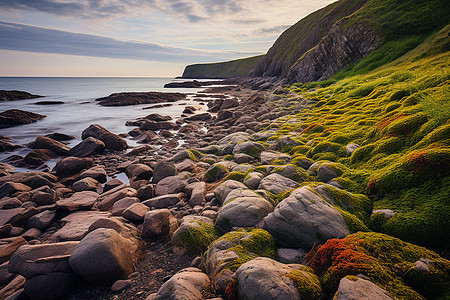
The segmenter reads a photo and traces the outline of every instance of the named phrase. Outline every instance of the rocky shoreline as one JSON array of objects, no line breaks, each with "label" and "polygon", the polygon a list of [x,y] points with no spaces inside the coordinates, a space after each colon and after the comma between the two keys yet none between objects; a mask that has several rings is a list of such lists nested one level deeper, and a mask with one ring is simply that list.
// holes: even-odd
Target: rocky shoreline
[{"label": "rocky shoreline", "polygon": [[[367,196],[348,192],[335,179],[340,173],[331,163],[288,154],[290,150],[304,145],[288,136],[272,139],[276,129],[290,131],[295,121],[288,116],[301,116],[319,100],[306,98],[272,83],[249,80],[240,85],[210,87],[194,96],[200,103],[206,103],[209,112],[198,114],[195,107],[187,106],[183,115],[175,120],[166,116],[151,114],[130,122],[128,135],[142,144],[130,150],[122,134],[117,135],[94,123],[83,131],[81,143],[71,149],[64,142],[71,137],[60,134],[38,138],[27,146],[33,150],[25,157],[13,157],[0,164],[0,294],[3,299],[222,299],[329,299],[336,295],[336,300],[375,294],[379,299],[392,299],[406,294],[408,299],[420,298],[418,292],[438,277],[445,281],[450,267],[448,262],[430,250],[378,233],[370,232],[364,223],[373,213],[371,201]],[[364,262],[372,265],[345,272],[340,268]],[[34,167],[36,171],[15,173],[12,165]],[[44,163],[50,158],[63,156],[52,170]],[[411,255],[398,257],[391,249],[407,249]],[[347,257],[329,254],[345,246]],[[329,271],[331,279],[325,284],[318,277]],[[349,143],[346,152],[350,155],[360,146]],[[374,267],[383,277],[369,277]],[[330,271],[328,264],[335,261],[336,272]],[[395,212],[383,211],[382,215],[388,218]],[[198,81],[183,86],[199,87]],[[298,135],[307,128],[295,128]],[[391,283],[385,286],[378,284],[386,281]]]}]

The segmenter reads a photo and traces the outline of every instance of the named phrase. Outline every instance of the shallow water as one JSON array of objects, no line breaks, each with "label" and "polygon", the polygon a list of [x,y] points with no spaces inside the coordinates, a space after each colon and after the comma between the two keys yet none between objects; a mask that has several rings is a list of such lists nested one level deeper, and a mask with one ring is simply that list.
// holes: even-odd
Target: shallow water
[{"label": "shallow water", "polygon": [[[133,92],[146,91],[195,93],[201,89],[185,89],[181,88],[173,89],[163,88],[164,84],[174,81],[186,81],[181,79],[167,78],[60,78],[0,77],[0,90],[21,90],[46,97],[33,99],[5,102],[0,102],[0,112],[10,109],[19,109],[45,115],[48,117],[35,123],[0,129],[0,135],[12,138],[14,143],[24,145],[34,140],[37,136],[58,132],[75,136],[78,138],[71,141],[69,146],[73,146],[80,142],[82,131],[92,124],[99,124],[115,134],[129,132],[133,128],[125,126],[125,122],[153,113],[157,113],[175,118],[180,116],[186,105],[193,105],[197,106],[199,102],[193,100],[190,95],[186,100],[174,102],[172,107],[168,107],[142,110],[141,109],[155,104],[148,104],[120,107],[105,107],[98,105],[95,99],[119,92]],[[65,104],[55,105],[35,105],[39,101],[63,101]],[[29,149],[23,149],[15,152],[15,154],[25,155]],[[0,153],[0,160],[13,153]],[[199,106],[202,111],[206,110],[206,106]],[[133,141],[129,140],[129,145],[136,145]]]}]

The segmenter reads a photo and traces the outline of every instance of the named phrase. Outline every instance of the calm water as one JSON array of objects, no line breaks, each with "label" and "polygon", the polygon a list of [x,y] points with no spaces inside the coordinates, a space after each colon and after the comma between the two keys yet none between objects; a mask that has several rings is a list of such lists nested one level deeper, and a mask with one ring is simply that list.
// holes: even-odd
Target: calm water
[{"label": "calm water", "polygon": [[[81,132],[91,124],[97,123],[117,134],[129,132],[133,128],[125,126],[126,121],[145,116],[151,113],[157,113],[179,118],[186,105],[198,105],[198,102],[193,101],[190,96],[185,100],[175,102],[173,106],[164,108],[142,110],[143,107],[153,106],[149,104],[120,107],[104,107],[97,104],[95,99],[119,92],[128,92],[149,91],[195,93],[198,89],[163,89],[164,84],[173,81],[184,81],[172,78],[34,78],[0,77],[0,90],[18,90],[25,91],[46,97],[44,98],[5,102],[0,102],[0,112],[10,109],[18,109],[46,115],[47,117],[35,123],[8,128],[0,129],[0,135],[11,137],[16,144],[24,145],[34,140],[37,136],[58,132],[77,136],[76,140],[71,141],[70,147],[76,145],[81,139]],[[45,100],[64,101],[62,105],[38,105],[34,103]],[[0,160],[13,153],[0,153]],[[24,155],[28,150],[24,149],[16,153]],[[133,145],[133,141],[129,141],[129,145]],[[200,109],[205,110],[205,105]]]}]

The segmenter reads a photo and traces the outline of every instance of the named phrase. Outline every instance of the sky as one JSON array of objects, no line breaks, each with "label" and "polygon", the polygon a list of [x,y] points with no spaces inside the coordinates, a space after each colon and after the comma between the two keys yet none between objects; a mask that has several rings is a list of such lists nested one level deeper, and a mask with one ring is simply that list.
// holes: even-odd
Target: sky
[{"label": "sky", "polygon": [[307,15],[335,1],[333,0],[121,0],[0,0],[0,76],[180,76],[187,64],[224,61],[264,54],[283,31]]}]

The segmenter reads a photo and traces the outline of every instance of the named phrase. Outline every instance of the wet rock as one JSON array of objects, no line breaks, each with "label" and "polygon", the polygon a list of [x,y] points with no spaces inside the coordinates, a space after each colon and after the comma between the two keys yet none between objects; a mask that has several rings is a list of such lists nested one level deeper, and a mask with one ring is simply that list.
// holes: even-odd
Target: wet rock
[{"label": "wet rock", "polygon": [[97,124],[93,124],[83,131],[82,136],[83,141],[89,137],[93,137],[97,139],[102,141],[105,145],[107,149],[115,150],[120,151],[127,149],[127,144],[125,140],[119,136],[110,132],[101,126]]},{"label": "wet rock", "polygon": [[93,231],[83,238],[75,248],[69,259],[69,263],[71,268],[89,282],[96,284],[110,284],[119,279],[126,279],[133,270],[133,265],[136,260],[136,253],[133,253],[133,244],[130,240],[123,237],[112,229],[100,228]]},{"label": "wet rock", "polygon": [[194,268],[191,267],[180,271],[172,277],[162,285],[154,299],[156,300],[165,299],[182,299],[199,300],[204,299],[202,292],[208,289],[210,282],[209,278],[206,274],[202,273],[200,269]]},{"label": "wet rock", "polygon": [[196,114],[190,117],[186,118],[185,119],[185,120],[190,121],[207,121],[212,119],[212,116],[208,113],[202,113],[200,114]]},{"label": "wet rock", "polygon": [[259,185],[259,189],[264,189],[274,194],[277,194],[285,192],[296,188],[300,186],[299,185],[298,183],[288,178],[278,174],[274,173],[267,176],[262,179]]},{"label": "wet rock", "polygon": [[68,151],[69,155],[77,157],[86,157],[90,156],[94,154],[101,154],[105,149],[106,148],[105,143],[100,140],[93,137],[88,137]]},{"label": "wet rock", "polygon": [[155,195],[159,196],[163,195],[179,193],[180,192],[184,192],[187,185],[187,181],[181,177],[177,176],[168,176],[170,177],[166,177],[158,182],[155,188]]},{"label": "wet rock", "polygon": [[97,192],[91,191],[80,191],[82,192],[77,192],[68,198],[57,200],[56,204],[59,208],[70,211],[83,210],[89,210],[96,202],[99,196]]},{"label": "wet rock", "polygon": [[123,106],[143,104],[150,104],[166,102],[174,102],[185,98],[187,96],[181,93],[172,93],[150,92],[124,92],[120,93],[114,93],[106,97],[96,99],[100,105],[105,106]]},{"label": "wet rock", "polygon": [[158,238],[165,236],[171,237],[178,227],[178,222],[176,218],[175,219],[168,209],[158,209],[147,212],[144,217],[144,221],[143,225],[142,232],[143,237],[147,239]]},{"label": "wet rock", "polygon": [[123,211],[122,215],[124,218],[133,222],[140,222],[144,220],[144,218],[145,214],[149,211],[149,207],[141,203],[134,203],[127,208]]},{"label": "wet rock", "polygon": [[31,112],[24,111],[16,109],[11,109],[0,113],[0,128],[4,128],[9,127],[25,124],[28,124],[36,122],[46,117],[45,115],[36,114]]},{"label": "wet rock", "polygon": [[176,171],[175,165],[172,161],[162,160],[162,159],[157,161],[156,165],[154,166],[154,170],[152,182],[157,183],[163,179],[170,176],[175,176],[177,172]]},{"label": "wet rock", "polygon": [[264,229],[270,232],[280,245],[294,248],[311,249],[314,245],[323,244],[326,240],[334,238],[342,238],[350,233],[342,216],[336,209],[306,187],[302,187],[292,192],[290,196],[283,200],[276,206],[274,211],[267,216],[264,221]]},{"label": "wet rock", "polygon": [[53,169],[53,170],[59,178],[60,177],[68,177],[77,174],[81,171],[85,169],[87,169],[93,166],[93,160],[89,158],[68,157],[58,161]]},{"label": "wet rock", "polygon": [[21,148],[21,146],[13,144],[11,139],[7,137],[3,136],[0,135],[0,152],[14,150],[20,148]]},{"label": "wet rock", "polygon": [[348,276],[341,279],[339,285],[338,289],[333,299],[340,300],[349,300],[370,299],[391,300],[396,298],[391,296],[388,292],[371,282],[371,281],[352,276]]},{"label": "wet rock", "polygon": [[35,95],[27,92],[14,90],[0,90],[0,102],[7,101],[12,101],[30,99],[43,97],[45,96]]},{"label": "wet rock", "polygon": [[75,139],[77,137],[61,133],[52,133],[44,136],[55,140],[57,140],[55,141],[63,142]]},{"label": "wet rock", "polygon": [[63,156],[67,156],[69,152],[70,148],[66,145],[62,143],[47,137],[42,136],[38,136],[35,141],[32,142],[28,144],[28,148],[33,149],[47,149],[53,152],[58,155]]},{"label": "wet rock", "polygon": [[34,167],[39,166],[40,166],[52,158],[57,157],[57,156],[53,151],[46,149],[35,149],[27,154],[22,161],[26,164]]}]

